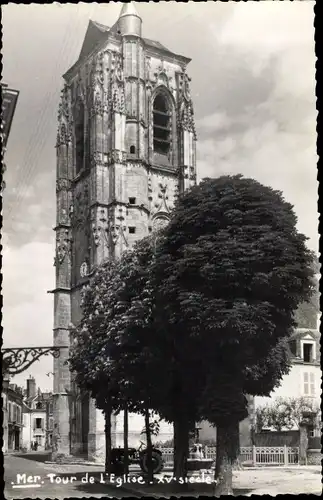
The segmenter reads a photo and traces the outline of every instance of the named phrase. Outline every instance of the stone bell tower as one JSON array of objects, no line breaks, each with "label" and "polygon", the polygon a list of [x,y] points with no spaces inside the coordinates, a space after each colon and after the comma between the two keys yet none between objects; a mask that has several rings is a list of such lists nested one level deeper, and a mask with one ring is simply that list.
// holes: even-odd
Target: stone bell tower
[{"label": "stone bell tower", "polygon": [[[136,241],[167,222],[176,196],[196,183],[196,137],[189,77],[185,71],[190,59],[172,52],[158,42],[142,37],[142,21],[131,2],[123,5],[119,19],[111,28],[90,20],[78,61],[64,75],[65,82],[58,111],[57,160],[57,179],[56,183],[57,203],[56,242],[56,287],[54,291],[54,344],[70,346],[71,327],[79,322],[81,316],[80,293],[96,266],[110,258],[116,258]],[[72,380],[66,361],[68,354],[68,348],[54,362],[54,455],[83,453],[93,458],[103,453],[104,433],[103,417],[89,397],[79,393]],[[135,416],[131,416],[129,423],[130,439],[138,437],[143,426]],[[117,417],[114,422],[115,443],[119,443],[122,427]]]}]

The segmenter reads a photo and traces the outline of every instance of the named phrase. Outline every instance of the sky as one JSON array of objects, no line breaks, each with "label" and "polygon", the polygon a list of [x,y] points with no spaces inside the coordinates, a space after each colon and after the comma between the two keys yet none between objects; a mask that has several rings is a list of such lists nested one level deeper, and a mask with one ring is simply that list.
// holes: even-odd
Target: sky
[{"label": "sky", "polygon": [[[282,191],[286,200],[293,204],[298,218],[298,228],[309,238],[308,245],[317,252],[318,242],[315,76],[314,31],[314,1],[300,2],[220,2],[182,3],[178,2],[138,3],[136,7],[143,21],[143,36],[159,41],[172,51],[193,58],[188,67],[194,104],[198,138],[197,151],[198,178],[241,173]],[[3,81],[20,92],[7,149],[3,218],[3,309],[4,347],[43,345],[52,345],[53,311],[53,296],[47,292],[55,287],[54,258],[55,192],[57,111],[64,73],[78,58],[89,19],[111,26],[116,20],[122,6],[118,1],[107,4],[9,4],[2,7],[3,47]],[[38,385],[44,390],[52,388],[53,360],[46,356],[12,381],[22,385],[30,374],[36,377]]]}]

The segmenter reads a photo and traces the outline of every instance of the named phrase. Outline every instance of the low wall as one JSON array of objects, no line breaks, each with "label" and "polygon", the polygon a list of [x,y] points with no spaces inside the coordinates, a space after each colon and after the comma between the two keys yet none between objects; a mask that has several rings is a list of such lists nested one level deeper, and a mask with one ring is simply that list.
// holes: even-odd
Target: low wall
[{"label": "low wall", "polygon": [[308,449],[307,452],[307,465],[321,465],[321,463],[323,456],[321,450],[322,449]]},{"label": "low wall", "polygon": [[298,430],[292,430],[288,431],[267,431],[254,434],[254,445],[260,447],[281,447],[285,445],[288,447],[298,447],[300,442],[300,434]]}]

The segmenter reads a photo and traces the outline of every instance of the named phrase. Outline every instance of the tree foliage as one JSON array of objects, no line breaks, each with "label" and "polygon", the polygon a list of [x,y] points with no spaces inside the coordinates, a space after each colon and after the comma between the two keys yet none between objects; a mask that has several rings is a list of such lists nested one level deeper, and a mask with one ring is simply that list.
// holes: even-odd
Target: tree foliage
[{"label": "tree foliage", "polygon": [[90,391],[93,397],[102,405],[108,399],[114,411],[121,411],[126,403],[129,411],[140,412],[144,415],[147,407],[154,409],[164,394],[165,384],[158,388],[158,381],[162,372],[165,371],[165,365],[158,355],[155,338],[153,313],[154,297],[149,278],[150,262],[153,254],[151,241],[147,239],[137,243],[133,250],[125,252],[119,261],[108,261],[96,271],[89,284],[83,291],[82,306],[83,317],[76,331],[74,348],[70,360],[72,370],[76,372],[76,382],[85,389]]},{"label": "tree foliage", "polygon": [[288,430],[296,428],[298,429],[304,418],[304,414],[308,412],[312,413],[316,417],[319,412],[319,408],[316,402],[309,398],[304,397],[292,398],[284,398],[280,397],[256,409],[256,423],[257,431],[260,432],[264,429],[272,428],[277,431]]},{"label": "tree foliage", "polygon": [[226,492],[230,492],[230,469],[236,453],[236,445],[229,436],[236,436],[237,423],[247,415],[247,402],[244,394],[268,395],[289,369],[288,339],[295,326],[294,314],[299,304],[310,299],[313,289],[312,254],[306,249],[305,237],[296,230],[296,217],[291,205],[284,200],[281,193],[241,176],[224,176],[217,179],[207,179],[180,196],[170,222],[156,240],[148,238],[136,244],[134,250],[125,253],[119,261],[106,263],[93,277],[83,296],[83,318],[78,328],[77,342],[71,360],[72,367],[77,373],[77,382],[94,396],[100,404],[108,401],[118,412],[126,402],[130,409],[147,415],[147,408],[153,409],[164,418],[174,423],[175,475],[185,475],[189,435],[196,421],[207,420],[217,426],[218,445],[218,477],[226,477]]},{"label": "tree foliage", "polygon": [[[295,326],[294,313],[300,302],[309,300],[313,287],[311,280],[313,272],[310,265],[312,256],[305,244],[306,238],[297,232],[295,215],[291,205],[284,200],[281,193],[241,176],[224,176],[217,179],[207,179],[181,196],[158,251],[154,275],[158,285],[157,310],[162,310],[164,319],[174,331],[173,338],[183,348],[177,359],[182,368],[179,372],[179,381],[181,404],[185,409],[190,405],[191,397],[199,399],[198,414],[218,426],[218,435],[230,434],[228,427],[243,419],[247,413],[246,393],[268,395],[289,369],[287,340]],[[233,455],[224,457],[228,463],[234,458],[234,447],[230,447]],[[194,373],[188,374],[188,367],[196,366]]]}]

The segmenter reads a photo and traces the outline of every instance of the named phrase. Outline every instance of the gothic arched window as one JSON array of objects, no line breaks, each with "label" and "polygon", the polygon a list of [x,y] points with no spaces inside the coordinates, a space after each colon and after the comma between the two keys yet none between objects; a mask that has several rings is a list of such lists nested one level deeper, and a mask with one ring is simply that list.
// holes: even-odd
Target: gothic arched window
[{"label": "gothic arched window", "polygon": [[84,106],[82,102],[78,102],[75,112],[75,153],[76,175],[82,170],[84,163],[84,127],[85,123],[84,112]]},{"label": "gothic arched window", "polygon": [[157,153],[166,155],[170,152],[171,138],[171,115],[167,101],[163,94],[157,94],[154,100],[153,105],[153,139],[154,151]]}]

